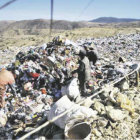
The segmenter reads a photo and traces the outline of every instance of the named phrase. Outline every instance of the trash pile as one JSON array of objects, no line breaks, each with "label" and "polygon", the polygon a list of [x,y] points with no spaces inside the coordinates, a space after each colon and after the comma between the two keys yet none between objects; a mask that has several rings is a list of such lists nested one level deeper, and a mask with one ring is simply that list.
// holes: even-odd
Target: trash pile
[{"label": "trash pile", "polygon": [[[59,42],[54,39],[53,41],[38,47],[32,46],[18,52],[10,64],[1,67],[0,74],[0,129],[0,137],[4,139],[18,139],[24,135],[38,127],[48,120],[51,120],[55,117],[68,110],[73,106],[73,109],[65,115],[58,119],[53,123],[27,138],[34,139],[65,139],[63,138],[77,139],[136,139],[140,138],[140,104],[139,71],[134,73],[127,77],[126,74],[130,73],[139,68],[140,55],[140,34],[131,34],[129,35],[120,35],[104,38],[79,39],[75,43],[67,39],[63,41]],[[82,96],[81,93],[77,74],[73,73],[79,66],[79,51],[84,49],[93,50],[96,55],[93,59],[97,60],[90,63],[91,68],[90,73],[91,76],[90,81],[86,86],[86,96]],[[104,91],[93,98],[88,98],[101,90],[104,89]],[[121,77],[125,77],[118,82],[117,82]],[[84,101],[79,105],[80,100]]]}]

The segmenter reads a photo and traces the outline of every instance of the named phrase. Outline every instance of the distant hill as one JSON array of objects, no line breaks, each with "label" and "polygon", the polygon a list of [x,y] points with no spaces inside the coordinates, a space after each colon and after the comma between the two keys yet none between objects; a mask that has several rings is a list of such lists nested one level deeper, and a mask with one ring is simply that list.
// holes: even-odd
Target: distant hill
[{"label": "distant hill", "polygon": [[[1,26],[0,30],[17,29],[49,29],[50,25],[50,20],[42,19],[37,19],[33,20],[29,20],[13,21],[0,21],[0,28]],[[89,24],[93,24],[89,22],[73,22],[62,20],[54,20],[53,23],[53,28],[56,29],[69,30],[77,28],[87,27],[91,25]]]},{"label": "distant hill", "polygon": [[9,25],[15,21],[0,21],[0,30],[1,30]]},{"label": "distant hill", "polygon": [[[98,19],[90,21],[91,22],[85,21],[74,21],[58,20],[54,20],[53,23],[53,29],[62,30],[71,30],[79,28],[83,28],[100,27],[113,27],[118,28],[123,27],[127,28],[128,27],[132,27],[139,28],[140,26],[140,20],[138,21],[137,21],[134,19],[126,19],[108,18],[98,18]],[[42,32],[40,31],[45,32],[43,31],[50,28],[50,20],[42,19],[36,19],[34,20],[30,20],[12,21],[0,21],[0,35],[18,35],[22,34],[29,35],[36,35],[41,33]]]},{"label": "distant hill", "polygon": [[126,18],[122,18],[108,17],[102,17],[89,21],[91,22],[104,23],[118,23],[127,22],[131,22],[140,21],[140,19],[136,19]]}]

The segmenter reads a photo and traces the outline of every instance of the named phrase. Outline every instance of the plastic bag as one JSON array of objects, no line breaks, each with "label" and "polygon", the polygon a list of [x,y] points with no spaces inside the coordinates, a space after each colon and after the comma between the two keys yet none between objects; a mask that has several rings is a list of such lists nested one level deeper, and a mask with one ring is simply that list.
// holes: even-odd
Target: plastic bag
[{"label": "plastic bag", "polygon": [[70,83],[67,85],[62,87],[61,90],[63,96],[66,95],[71,99],[76,99],[79,95],[80,97],[80,93],[78,84],[78,80],[79,79],[76,78],[72,79]]},{"label": "plastic bag", "polygon": [[86,108],[88,107],[81,106],[70,101],[67,96],[64,96],[56,102],[52,107],[50,111],[48,116],[48,120],[52,120],[54,117],[58,116],[65,111],[66,111],[72,107],[73,107],[73,109],[65,115],[55,121],[54,123],[61,128],[64,129],[66,124],[70,122],[75,121],[76,118],[77,122],[79,120],[83,120],[90,117],[95,117],[97,113],[97,111],[94,111],[90,108]]}]

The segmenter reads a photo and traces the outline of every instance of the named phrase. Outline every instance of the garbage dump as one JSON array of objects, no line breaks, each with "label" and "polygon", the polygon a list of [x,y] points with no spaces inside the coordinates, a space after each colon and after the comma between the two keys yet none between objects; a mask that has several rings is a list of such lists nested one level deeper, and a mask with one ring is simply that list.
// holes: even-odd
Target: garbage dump
[{"label": "garbage dump", "polygon": [[[51,42],[43,44],[42,46],[21,47],[21,50],[15,48],[15,55],[12,55],[8,64],[6,60],[2,60],[0,71],[0,135],[1,139],[19,139],[26,134],[37,128],[46,122],[58,116],[73,106],[72,110],[52,123],[26,138],[29,139],[92,139],[140,139],[140,89],[139,85],[140,49],[140,34],[120,35],[102,38],[94,38],[80,39],[75,42],[67,39],[63,41],[58,42],[58,37]],[[83,57],[88,59],[90,67],[90,76],[89,81],[84,81],[83,86],[80,82],[78,72],[85,67],[81,63],[79,55],[82,49],[86,52]],[[10,50],[0,51],[3,56],[8,54]],[[83,90],[79,85],[82,85],[84,89],[84,94],[82,94]],[[81,104],[79,104],[80,100],[85,101]],[[101,89],[101,93],[96,95]],[[94,96],[94,99],[89,97]]]}]

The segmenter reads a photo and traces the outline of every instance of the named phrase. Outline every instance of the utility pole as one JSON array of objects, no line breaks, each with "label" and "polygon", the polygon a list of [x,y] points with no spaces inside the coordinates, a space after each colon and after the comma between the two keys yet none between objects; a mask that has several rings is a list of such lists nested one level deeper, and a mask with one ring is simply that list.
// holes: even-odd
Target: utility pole
[{"label": "utility pole", "polygon": [[50,21],[50,27],[49,40],[50,41],[52,33],[53,21],[53,7],[54,1],[53,0],[49,0],[51,1],[51,14],[50,18],[51,16]]}]

